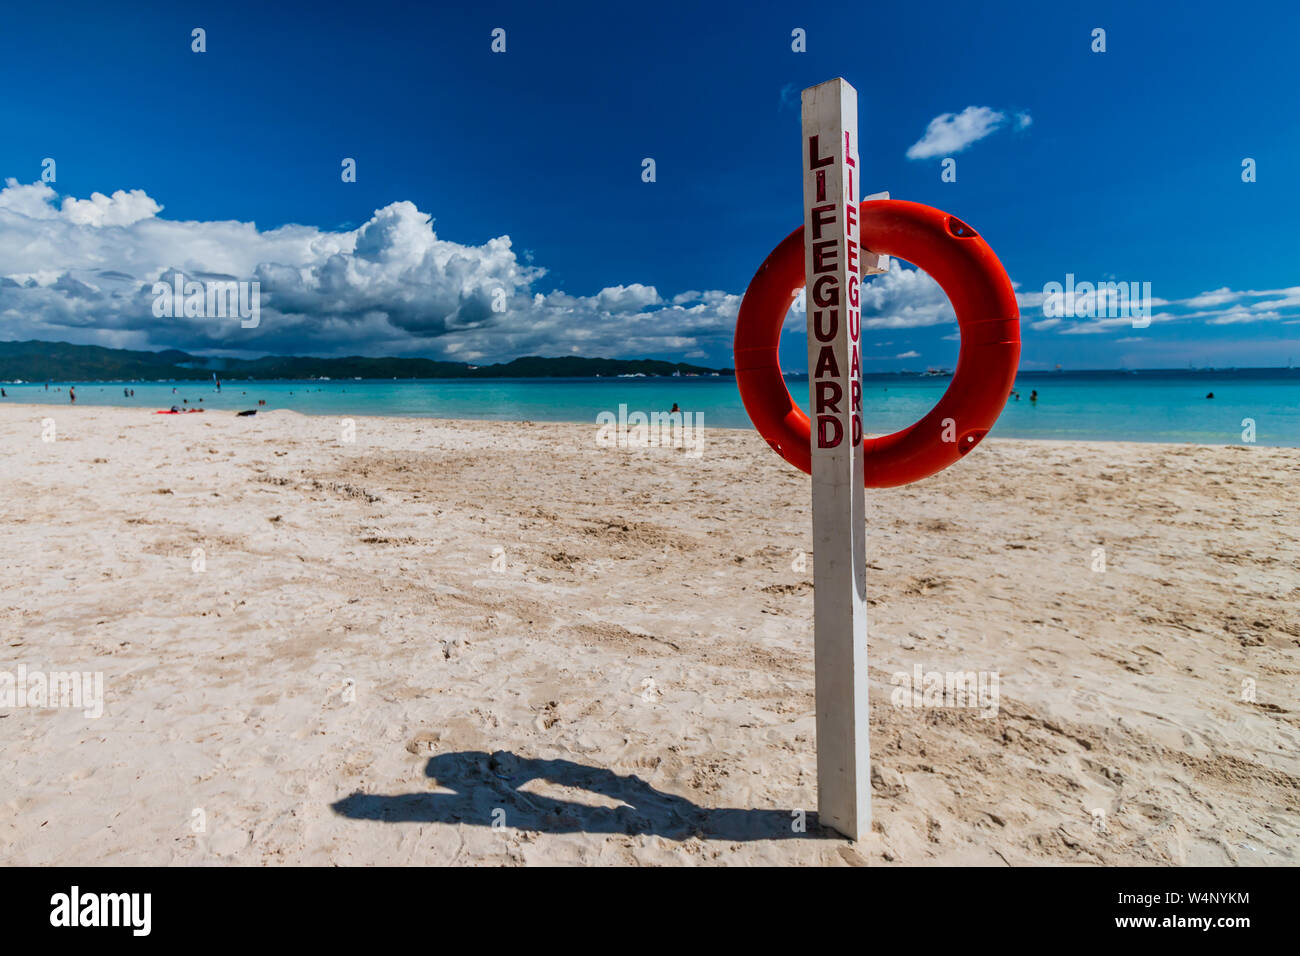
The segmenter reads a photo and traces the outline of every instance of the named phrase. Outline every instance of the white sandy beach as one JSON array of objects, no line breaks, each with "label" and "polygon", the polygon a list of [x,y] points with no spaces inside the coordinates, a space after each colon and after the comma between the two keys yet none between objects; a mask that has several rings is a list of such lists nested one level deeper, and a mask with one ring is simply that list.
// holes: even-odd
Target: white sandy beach
[{"label": "white sandy beach", "polygon": [[[0,405],[4,466],[0,670],[103,672],[103,716],[90,720],[79,710],[0,705],[0,861],[11,864],[929,864],[1296,864],[1300,855],[1300,449],[990,440],[947,472],[914,486],[867,493],[875,832],[859,844],[791,826],[815,804],[811,571],[808,484],[750,431],[709,430],[703,455],[596,447],[596,426],[356,418],[356,443],[340,442],[340,420],[285,412],[167,416],[113,408]],[[921,670],[997,673],[998,709],[894,707],[891,674]]]}]

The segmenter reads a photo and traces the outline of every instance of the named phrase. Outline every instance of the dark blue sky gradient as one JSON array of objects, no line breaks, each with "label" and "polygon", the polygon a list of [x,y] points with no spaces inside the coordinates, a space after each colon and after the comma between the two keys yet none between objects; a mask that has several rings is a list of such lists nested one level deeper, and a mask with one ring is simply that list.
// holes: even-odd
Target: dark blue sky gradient
[{"label": "dark blue sky gradient", "polygon": [[[1023,292],[1066,277],[1150,281],[1157,297],[1175,300],[1215,288],[1276,289],[1300,285],[1300,74],[1296,4],[981,3],[977,4],[480,4],[137,4],[130,14],[99,4],[14,4],[4,26],[5,129],[0,141],[0,176],[34,182],[43,156],[58,157],[60,195],[142,188],[165,207],[164,217],[353,228],[390,201],[409,200],[433,216],[439,236],[472,245],[506,233],[549,272],[538,286],[586,296],[620,282],[654,284],[666,298],[692,288],[740,292],[769,250],[800,221],[798,91],[839,74],[859,89],[864,189],[936,205],[970,221],[990,242]],[[1269,321],[1216,326],[1191,321],[1155,328],[1145,343],[1117,345],[1118,334],[1069,336],[1026,330],[1026,359],[1080,367],[1284,364],[1287,349],[1300,356],[1300,325]],[[958,183],[941,183],[938,159],[911,162],[903,155],[934,116],[972,105],[1032,115],[1028,130],[1002,130],[958,155]],[[948,326],[883,333],[935,364],[950,364],[957,350]],[[1091,53],[1088,34],[1099,25],[1108,31],[1108,53]],[[1259,182],[1243,185],[1239,170],[1246,155],[1258,160]],[[189,53],[189,30],[207,29],[208,54]],[[358,183],[340,183],[339,160],[358,159]],[[508,30],[508,54],[490,53],[490,30]],[[808,53],[791,53],[790,31],[807,29]],[[657,183],[641,182],[641,159],[657,162]]]}]

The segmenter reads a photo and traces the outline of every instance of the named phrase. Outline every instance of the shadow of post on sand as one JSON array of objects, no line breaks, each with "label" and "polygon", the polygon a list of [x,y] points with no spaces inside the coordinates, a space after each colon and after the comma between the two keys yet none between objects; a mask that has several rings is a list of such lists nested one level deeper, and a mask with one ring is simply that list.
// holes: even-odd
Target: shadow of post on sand
[{"label": "shadow of post on sand", "polygon": [[[442,792],[389,795],[355,793],[331,805],[335,812],[350,819],[390,822],[434,822],[507,827],[555,834],[574,833],[645,834],[680,840],[692,837],[736,841],[836,837],[833,832],[819,828],[815,811],[706,808],[678,796],[661,792],[634,775],[629,776],[563,759],[525,758],[509,752],[464,751],[440,754],[429,759],[425,771]],[[520,789],[533,780],[583,791],[604,798],[601,805],[557,798]]]}]

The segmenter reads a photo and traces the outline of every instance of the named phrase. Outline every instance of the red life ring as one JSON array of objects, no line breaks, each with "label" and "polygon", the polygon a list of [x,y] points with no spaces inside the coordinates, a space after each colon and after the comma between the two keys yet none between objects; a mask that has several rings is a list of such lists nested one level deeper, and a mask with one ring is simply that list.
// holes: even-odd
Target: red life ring
[{"label": "red life ring", "polygon": [[[864,439],[866,487],[891,487],[921,480],[953,464],[979,442],[994,424],[1013,387],[1020,349],[1018,305],[1009,278],[990,246],[960,219],[923,204],[894,200],[872,200],[860,204],[861,246],[876,254],[896,256],[911,262],[935,279],[953,304],[960,331],[960,353],[954,377],[939,403],[918,422],[890,435]],[[734,342],[735,374],[744,406],[758,431],[784,459],[806,473],[811,473],[811,436],[809,418],[792,400],[778,362],[778,344],[786,314],[805,281],[802,226],[780,243],[758,270],[746,292],[739,311]]]}]

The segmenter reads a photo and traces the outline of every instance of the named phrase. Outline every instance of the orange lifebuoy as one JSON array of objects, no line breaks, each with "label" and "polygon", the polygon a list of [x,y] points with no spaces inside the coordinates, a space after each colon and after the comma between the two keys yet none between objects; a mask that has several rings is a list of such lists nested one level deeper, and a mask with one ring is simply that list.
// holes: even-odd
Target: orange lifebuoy
[{"label": "orange lifebuoy", "polygon": [[[896,256],[912,263],[934,278],[953,304],[960,331],[960,353],[954,377],[938,404],[919,422],[892,434],[864,440],[866,487],[891,487],[921,480],[951,465],[977,444],[994,424],[1013,387],[1020,349],[1019,314],[1013,287],[996,254],[977,233],[956,217],[924,204],[894,200],[870,200],[860,204],[861,246],[874,254]],[[735,374],[743,403],[757,430],[784,459],[805,472],[811,473],[811,437],[809,417],[792,400],[778,362],[778,344],[785,317],[805,279],[802,226],[784,239],[762,264],[747,289],[738,314],[734,344]]]}]

